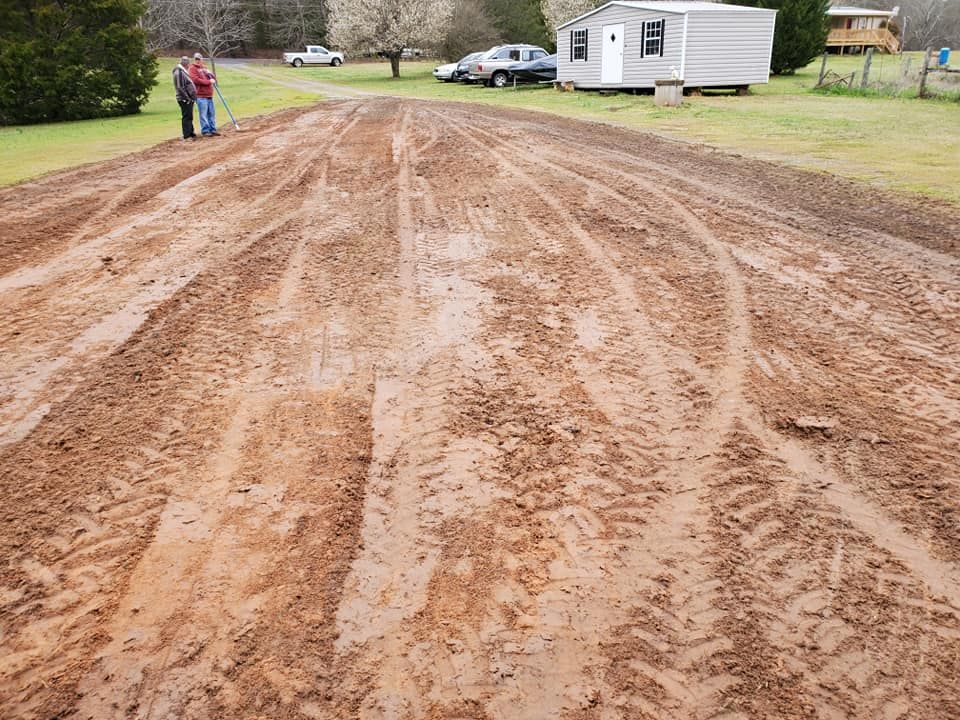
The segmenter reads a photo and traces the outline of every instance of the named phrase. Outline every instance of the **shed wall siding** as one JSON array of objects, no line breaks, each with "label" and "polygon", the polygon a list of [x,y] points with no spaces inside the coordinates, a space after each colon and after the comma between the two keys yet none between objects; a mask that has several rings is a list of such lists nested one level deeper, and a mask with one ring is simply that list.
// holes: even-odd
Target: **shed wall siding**
[{"label": "shed wall siding", "polygon": [[[558,80],[573,80],[576,86],[588,88],[602,88],[601,80],[602,26],[624,22],[624,52],[623,87],[652,87],[656,79],[670,78],[670,66],[680,68],[684,17],[680,14],[646,11],[620,6],[613,6],[588,17],[581,23],[573,25],[558,31],[557,45],[558,63]],[[642,38],[642,25],[643,21],[665,19],[663,56],[641,58]],[[588,44],[587,61],[570,62],[570,30],[588,29]]]},{"label": "shed wall siding", "polygon": [[689,19],[685,76],[685,85],[695,87],[701,86],[762,84],[768,82],[770,54],[774,21],[774,14],[755,14],[710,12],[712,13],[690,13]]},{"label": "shed wall siding", "polygon": [[[729,12],[716,11],[688,13],[688,27],[686,61],[682,62],[684,15],[618,6],[612,6],[559,31],[557,39],[558,67],[558,81],[573,80],[579,88],[602,88],[601,78],[602,26],[623,22],[625,27],[623,87],[654,87],[654,80],[670,78],[671,67],[684,68],[685,84],[690,87],[700,87],[757,84],[768,82],[770,52],[775,14],[771,13],[748,13],[736,10]],[[643,21],[665,19],[664,52],[662,57],[641,57]],[[588,61],[570,62],[570,30],[588,29]]]}]

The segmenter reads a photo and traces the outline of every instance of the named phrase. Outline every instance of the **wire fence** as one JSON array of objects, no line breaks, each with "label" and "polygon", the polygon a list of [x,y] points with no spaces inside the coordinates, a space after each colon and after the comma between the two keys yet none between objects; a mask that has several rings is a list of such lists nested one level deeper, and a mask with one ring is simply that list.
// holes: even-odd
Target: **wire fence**
[{"label": "wire fence", "polygon": [[824,91],[847,93],[887,95],[910,97],[919,96],[960,100],[960,68],[956,64],[940,66],[938,53],[931,51],[925,54],[885,54],[868,49],[863,55],[855,56],[824,55],[821,64],[817,88]]}]

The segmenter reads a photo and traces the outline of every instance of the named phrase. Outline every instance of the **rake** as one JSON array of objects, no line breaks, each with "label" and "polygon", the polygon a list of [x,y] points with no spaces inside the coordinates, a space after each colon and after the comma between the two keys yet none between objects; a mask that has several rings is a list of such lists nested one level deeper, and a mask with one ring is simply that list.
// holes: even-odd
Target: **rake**
[{"label": "rake", "polygon": [[218,84],[214,84],[214,87],[230,118],[234,126],[237,131],[242,131],[232,112],[225,98],[220,89]]}]

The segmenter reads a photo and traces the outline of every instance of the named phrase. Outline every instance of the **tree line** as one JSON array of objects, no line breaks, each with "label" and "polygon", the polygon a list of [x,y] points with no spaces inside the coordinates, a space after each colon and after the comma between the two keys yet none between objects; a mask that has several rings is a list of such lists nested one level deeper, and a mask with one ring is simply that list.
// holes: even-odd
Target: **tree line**
[{"label": "tree line", "polygon": [[[236,51],[248,52],[253,48],[298,48],[306,44],[331,44],[350,52],[382,53],[393,60],[395,72],[400,71],[396,61],[402,47],[428,47],[451,61],[471,51],[500,42],[528,42],[552,49],[555,42],[554,27],[603,4],[604,0],[149,0],[144,24],[151,47],[164,48],[197,44],[212,54]],[[777,75],[803,66],[821,50],[830,25],[825,14],[832,0],[726,0],[731,3],[778,9],[772,69]],[[906,49],[921,49],[933,45],[956,45],[960,37],[960,3],[956,0],[859,0],[864,7],[891,9],[896,2],[902,10],[890,27],[902,37]]]},{"label": "tree line", "polygon": [[[378,54],[390,58],[393,75],[399,75],[401,52],[406,48],[432,49],[451,60],[501,42],[526,42],[553,49],[557,25],[603,4],[603,0],[0,0],[0,124],[39,122],[137,113],[156,81],[156,53],[164,50],[195,49],[213,57],[254,48],[300,48],[306,44],[325,44],[355,54]],[[726,0],[735,3],[778,9],[778,15],[771,68],[774,73],[788,73],[807,64],[822,51],[829,26],[825,13],[831,0]],[[858,0],[864,6],[888,9],[896,1],[902,9],[892,28],[903,36],[906,49],[960,45],[960,0]]]},{"label": "tree line", "polygon": [[254,49],[298,49],[307,44],[331,44],[351,52],[391,54],[402,41],[402,47],[425,47],[449,57],[460,57],[468,51],[497,41],[526,42],[552,47],[553,34],[544,18],[540,0],[148,0],[143,25],[148,34],[148,44],[152,51],[199,45],[212,55],[234,52],[247,53]]}]

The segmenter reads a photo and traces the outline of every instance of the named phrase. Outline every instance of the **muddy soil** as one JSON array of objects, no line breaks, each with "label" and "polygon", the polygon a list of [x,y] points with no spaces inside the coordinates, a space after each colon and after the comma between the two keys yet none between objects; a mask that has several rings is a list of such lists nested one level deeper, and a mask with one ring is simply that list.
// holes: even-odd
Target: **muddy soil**
[{"label": "muddy soil", "polygon": [[333,102],[259,121],[241,134],[193,144],[176,143],[3,191],[0,200],[0,714],[5,718],[924,718],[960,718],[960,215],[958,208],[890,196],[852,184],[607,127],[493,109],[384,99]]}]

